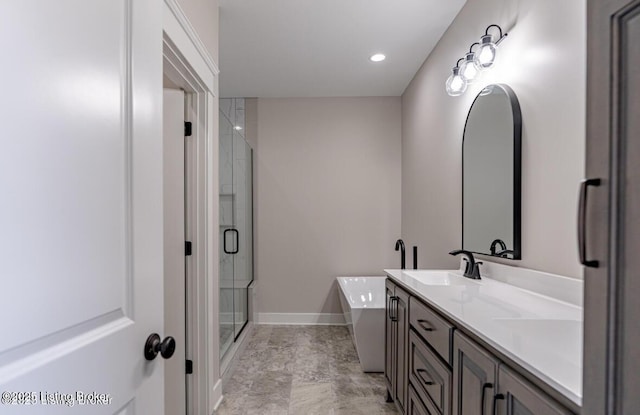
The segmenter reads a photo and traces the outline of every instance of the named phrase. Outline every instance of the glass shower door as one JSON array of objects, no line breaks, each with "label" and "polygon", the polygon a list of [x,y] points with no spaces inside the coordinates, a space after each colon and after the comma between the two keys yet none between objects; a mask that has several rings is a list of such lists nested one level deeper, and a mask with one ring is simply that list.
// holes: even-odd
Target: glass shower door
[{"label": "glass shower door", "polygon": [[234,134],[234,151],[233,176],[235,200],[234,212],[235,220],[235,253],[233,258],[234,268],[233,280],[234,306],[234,336],[237,338],[243,328],[248,321],[248,287],[253,279],[252,198],[252,150],[240,134]]},{"label": "glass shower door", "polygon": [[230,120],[223,115],[221,110],[220,119],[219,150],[219,210],[220,238],[219,242],[220,250],[219,254],[220,262],[219,299],[220,311],[219,315],[220,351],[220,358],[224,355],[234,341],[233,292],[233,280],[234,270],[233,257],[225,247],[226,238],[235,225],[234,216],[233,169],[233,126]]},{"label": "glass shower door", "polygon": [[219,177],[220,229],[220,358],[225,355],[248,321],[248,287],[253,279],[252,166],[252,150],[244,138],[244,99],[220,99],[220,173]]}]

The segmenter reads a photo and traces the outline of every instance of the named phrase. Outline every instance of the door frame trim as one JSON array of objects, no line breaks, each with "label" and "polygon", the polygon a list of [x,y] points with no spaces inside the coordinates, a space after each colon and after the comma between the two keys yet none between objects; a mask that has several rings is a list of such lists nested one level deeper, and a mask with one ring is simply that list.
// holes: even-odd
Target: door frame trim
[{"label": "door frame trim", "polygon": [[185,108],[193,123],[193,134],[185,146],[187,203],[185,213],[187,220],[185,232],[194,247],[192,255],[186,258],[188,280],[186,290],[187,299],[186,322],[187,358],[195,362],[193,374],[187,377],[187,399],[190,412],[195,414],[212,413],[222,399],[222,383],[220,377],[218,330],[217,322],[219,305],[218,290],[219,281],[218,258],[218,201],[218,68],[183,11],[175,0],[164,0],[163,11],[163,66],[165,76],[185,91],[186,103]]}]

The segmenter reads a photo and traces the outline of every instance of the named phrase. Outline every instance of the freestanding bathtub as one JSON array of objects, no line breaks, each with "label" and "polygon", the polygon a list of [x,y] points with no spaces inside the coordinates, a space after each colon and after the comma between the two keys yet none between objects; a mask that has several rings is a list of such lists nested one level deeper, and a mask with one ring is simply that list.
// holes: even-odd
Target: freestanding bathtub
[{"label": "freestanding bathtub", "polygon": [[340,293],[339,297],[345,320],[349,330],[360,361],[361,366],[364,372],[384,372],[384,348],[385,340],[384,336],[385,324],[385,277],[379,276],[359,276],[357,277],[337,277]]}]

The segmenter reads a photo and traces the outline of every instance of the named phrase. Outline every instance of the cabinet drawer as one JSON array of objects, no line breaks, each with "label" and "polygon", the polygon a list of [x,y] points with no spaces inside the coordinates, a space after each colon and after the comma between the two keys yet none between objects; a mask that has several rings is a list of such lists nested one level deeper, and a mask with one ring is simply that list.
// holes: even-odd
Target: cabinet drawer
[{"label": "cabinet drawer", "polygon": [[408,400],[407,415],[439,415],[439,413],[428,400],[425,404],[418,396],[413,386],[409,385],[409,393]]},{"label": "cabinet drawer", "polygon": [[410,329],[409,336],[409,381],[423,402],[430,401],[442,415],[451,415],[451,397],[452,373],[450,369],[444,364],[440,360],[414,331]]},{"label": "cabinet drawer", "polygon": [[415,298],[411,296],[409,310],[410,324],[418,334],[424,338],[437,352],[444,361],[451,365],[452,363],[452,348],[451,339],[454,327],[447,322]]}]

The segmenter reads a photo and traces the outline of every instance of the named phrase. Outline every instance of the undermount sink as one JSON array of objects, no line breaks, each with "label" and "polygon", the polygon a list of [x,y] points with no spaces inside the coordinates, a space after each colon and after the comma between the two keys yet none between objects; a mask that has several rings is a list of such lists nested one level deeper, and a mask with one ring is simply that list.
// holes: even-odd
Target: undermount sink
[{"label": "undermount sink", "polygon": [[416,270],[414,271],[403,271],[405,274],[423,284],[428,285],[441,286],[464,285],[469,281],[465,281],[465,278],[452,273],[453,272],[447,271]]}]

